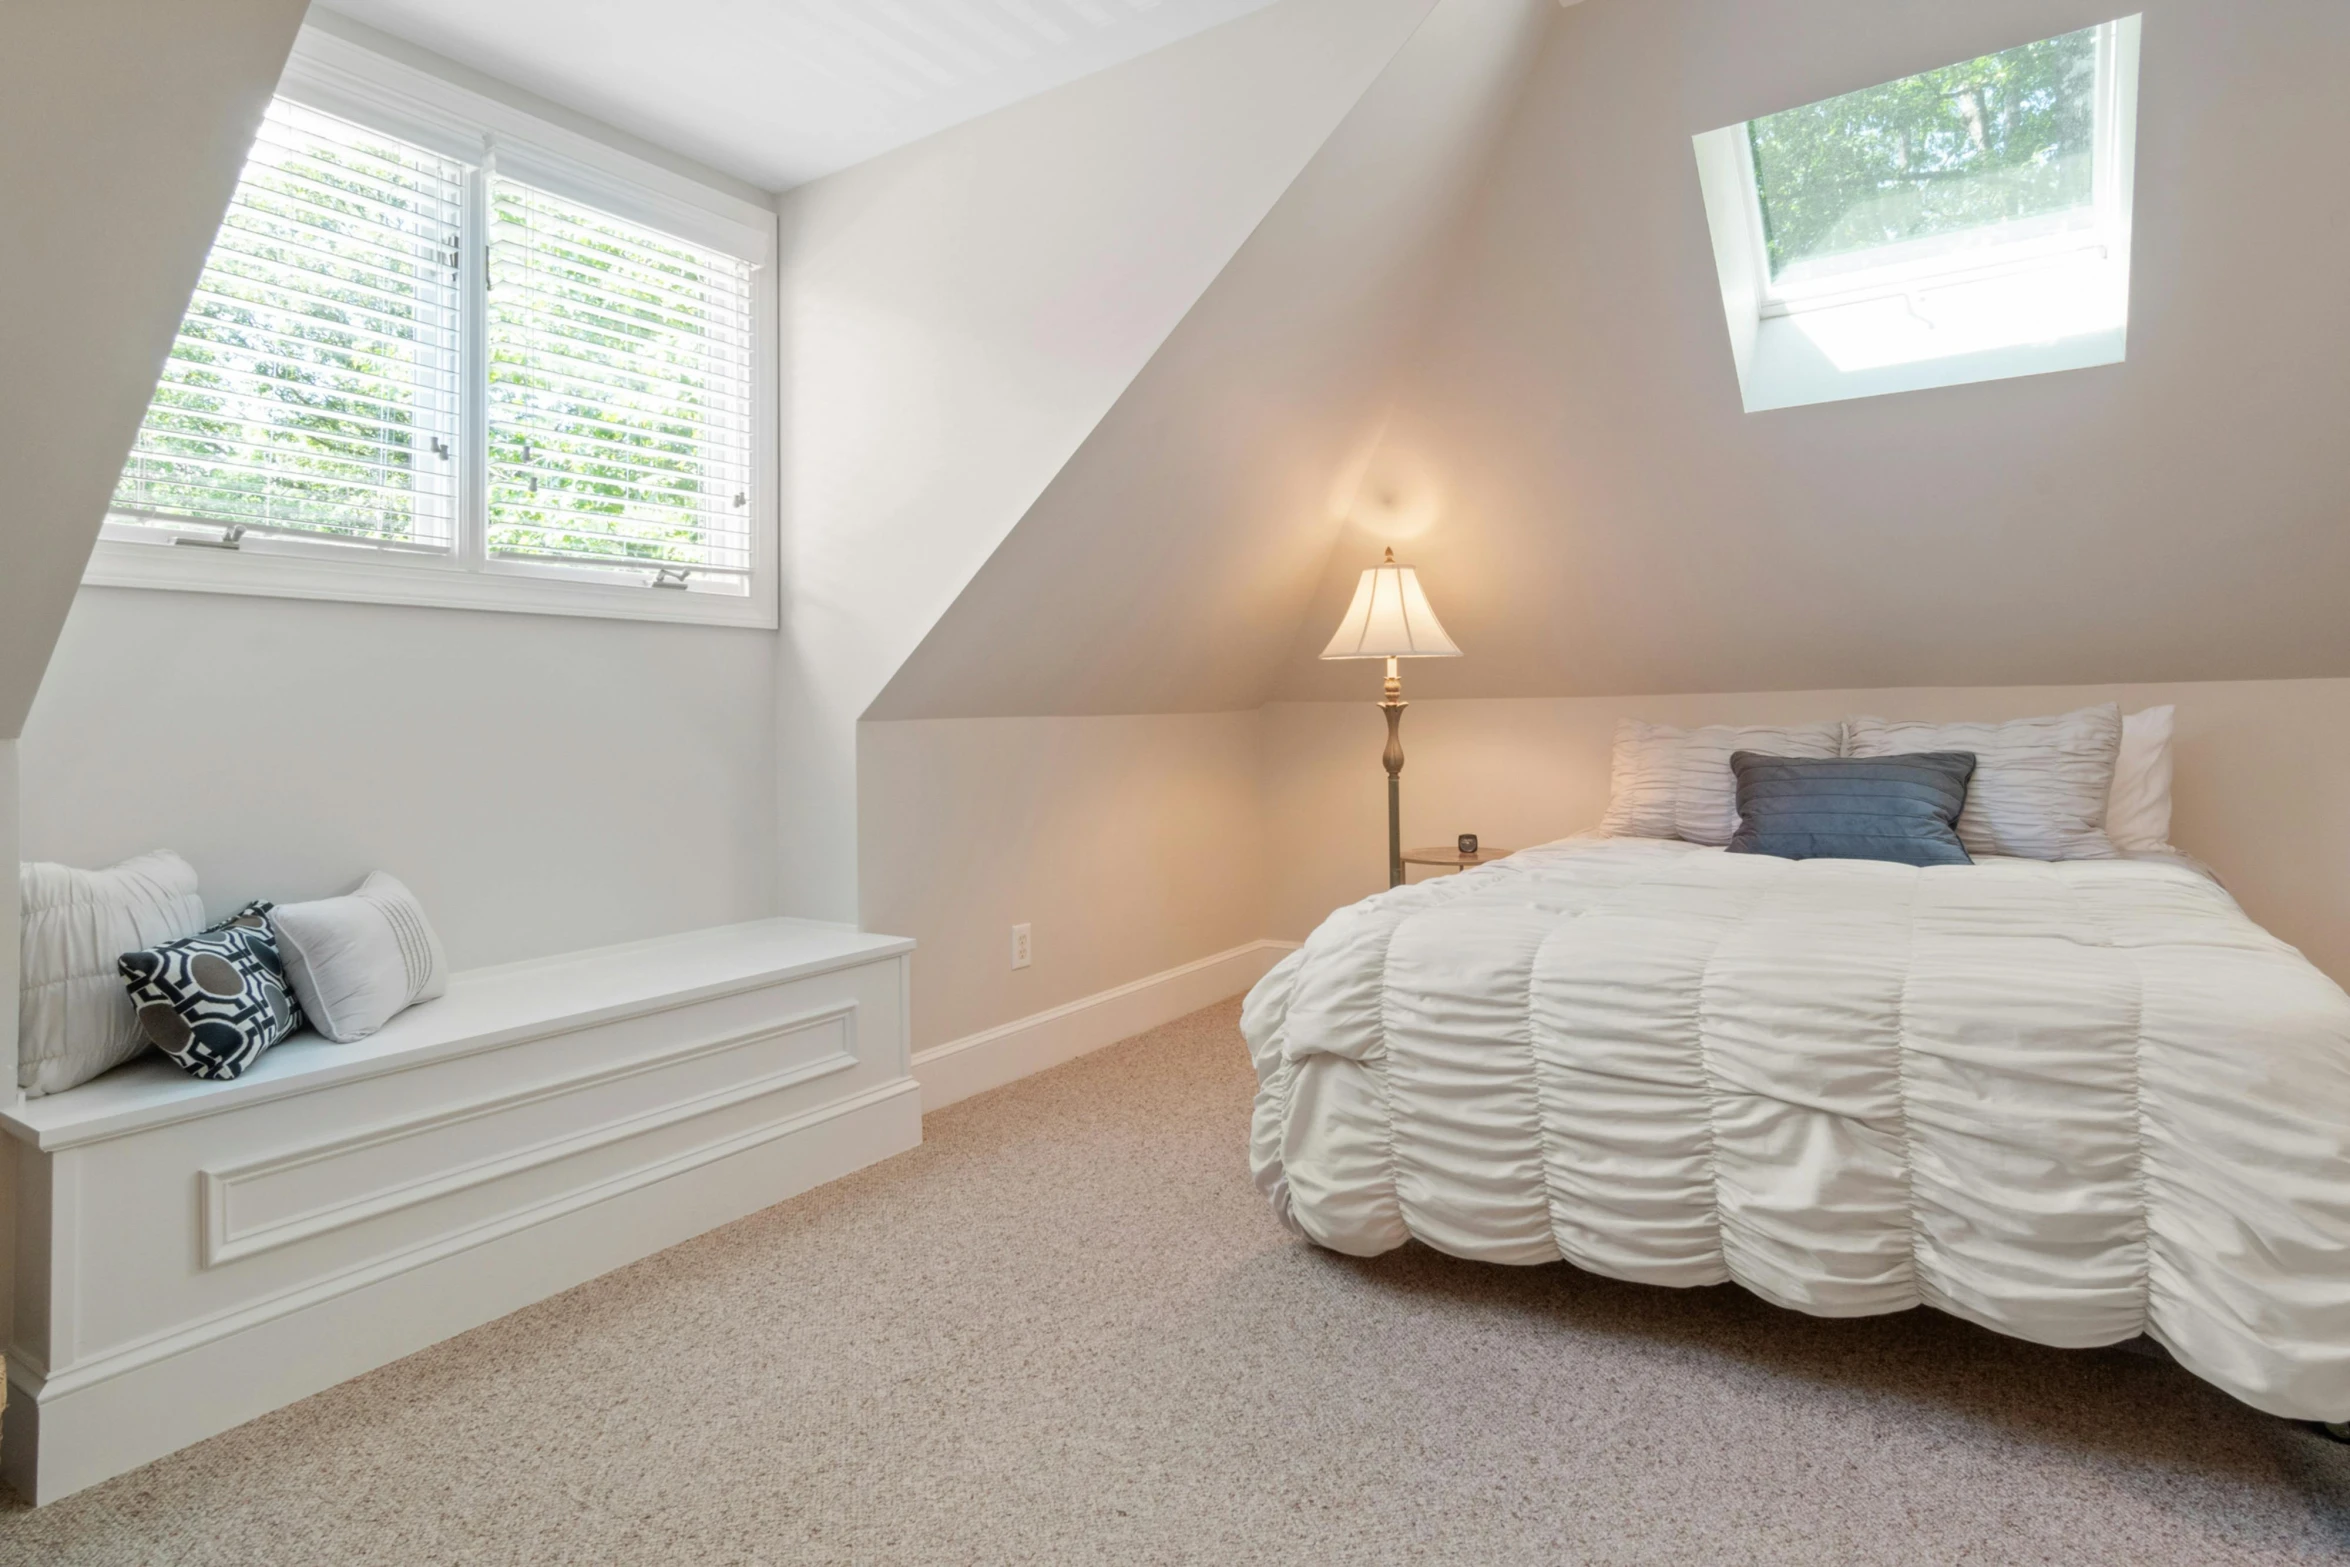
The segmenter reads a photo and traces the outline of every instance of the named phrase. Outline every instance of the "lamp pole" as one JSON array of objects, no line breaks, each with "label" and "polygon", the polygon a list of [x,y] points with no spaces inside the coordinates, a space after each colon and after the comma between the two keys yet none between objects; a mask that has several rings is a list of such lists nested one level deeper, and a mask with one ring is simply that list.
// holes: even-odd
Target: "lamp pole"
[{"label": "lamp pole", "polygon": [[1381,707],[1387,722],[1387,741],[1383,756],[1388,783],[1388,836],[1390,888],[1402,885],[1405,879],[1400,830],[1400,776],[1405,760],[1400,740],[1400,721],[1407,704],[1402,700],[1398,658],[1391,656],[1386,659],[1387,670]]}]

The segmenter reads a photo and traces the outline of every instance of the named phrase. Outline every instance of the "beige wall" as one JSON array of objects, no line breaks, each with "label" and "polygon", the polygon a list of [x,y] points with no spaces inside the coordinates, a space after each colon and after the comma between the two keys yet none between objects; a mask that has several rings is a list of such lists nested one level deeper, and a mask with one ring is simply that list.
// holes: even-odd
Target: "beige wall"
[{"label": "beige wall", "polygon": [[[914,937],[914,1045],[925,1049],[1253,941],[1262,935],[1264,880],[1256,713],[1119,717],[913,720],[862,724],[859,744],[861,893],[869,928]],[[1032,926],[1034,962],[1021,972],[1009,967],[1010,927]]]},{"label": "beige wall", "polygon": [[874,698],[1239,249],[1424,16],[1433,0],[1290,0],[798,189],[782,199],[784,626],[780,676],[782,900],[788,913],[857,919],[855,730]]},{"label": "beige wall", "polygon": [[[1384,722],[1374,704],[1377,665],[1364,664],[1359,702],[1271,704],[1250,712],[1156,716],[869,721],[860,726],[862,894],[872,928],[915,937],[915,1045],[927,1049],[1261,938],[1298,941],[1332,910],[1385,886]],[[1596,826],[1607,805],[1612,734],[1620,716],[1677,724],[1798,721],[1862,713],[1937,720],[2031,716],[2102,701],[2178,707],[2173,842],[2215,867],[2252,917],[2294,944],[2337,980],[2350,975],[2350,680],[2155,685],[1839,691],[1611,698],[1414,701],[1405,719],[1404,828],[1410,845],[1439,845],[1468,830],[1501,847],[1522,848]],[[1010,926],[1033,925],[1035,966],[1009,969]]]},{"label": "beige wall", "polygon": [[[2297,946],[2337,980],[2350,979],[2350,679],[2201,684],[1850,691],[1656,697],[1455,700],[1414,703],[1405,717],[1404,836],[1414,844],[1440,844],[1471,830],[1497,846],[1522,847],[1595,826],[1606,808],[1612,728],[1623,715],[1676,724],[1800,721],[1860,713],[1937,720],[2026,716],[2116,699],[2128,710],[2168,702],[2178,706],[2173,842],[2215,867],[2252,917]],[[1360,703],[1273,704],[1262,710],[1269,881],[1264,935],[1295,940],[1331,909],[1380,889],[1384,882],[1383,722],[1368,693]]]},{"label": "beige wall", "polygon": [[91,587],[78,594],[21,741],[23,855],[92,867],[162,846],[188,856],[216,915],[258,896],[286,902],[344,892],[373,868],[393,872],[417,891],[459,968],[510,961],[764,916],[774,912],[774,634],[732,628]]}]

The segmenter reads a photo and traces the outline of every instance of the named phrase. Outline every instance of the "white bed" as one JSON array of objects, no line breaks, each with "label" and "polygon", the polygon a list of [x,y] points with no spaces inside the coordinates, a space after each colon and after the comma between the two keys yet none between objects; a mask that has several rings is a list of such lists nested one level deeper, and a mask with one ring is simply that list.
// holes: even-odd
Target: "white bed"
[{"label": "white bed", "polygon": [[1823,1316],[1866,1315],[1929,1305],[2023,1339],[2081,1348],[2152,1334],[2187,1367],[2249,1404],[2294,1419],[2350,1420],[2350,997],[2190,867],[2161,860],[1991,861],[1947,868],[1738,855],[1667,840],[1582,838],[1529,851],[1480,870],[1378,895],[1334,914],[1250,993],[1242,1020],[1260,1078],[1251,1149],[1257,1180],[1285,1222],[1323,1247],[1368,1256],[1416,1240],[1461,1257],[1522,1265],[1562,1260],[1619,1279],[1685,1286],[1734,1281],[1773,1302]]}]

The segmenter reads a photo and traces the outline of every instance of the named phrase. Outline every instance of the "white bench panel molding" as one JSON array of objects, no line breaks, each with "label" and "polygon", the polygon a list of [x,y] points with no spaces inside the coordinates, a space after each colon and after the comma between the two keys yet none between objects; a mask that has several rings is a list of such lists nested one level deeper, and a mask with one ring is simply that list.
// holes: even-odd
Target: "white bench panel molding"
[{"label": "white bench panel molding", "polygon": [[291,1041],[234,1084],[205,1084],[138,1065],[2,1115],[18,1243],[1,1467],[17,1490],[44,1503],[919,1143],[919,1091],[908,1070],[907,942],[798,921],[767,922],[455,977],[448,997],[415,1009],[360,1046]]},{"label": "white bench panel molding", "polygon": [[1266,939],[1248,943],[914,1054],[913,1071],[920,1083],[925,1114],[1139,1034],[1247,990],[1299,943]]},{"label": "white bench panel molding", "polygon": [[[464,1104],[378,1130],[230,1168],[199,1171],[206,1218],[203,1264],[208,1268],[453,1193],[857,1066],[853,1032],[857,1004],[849,1001],[793,1023],[726,1036],[679,1051],[616,1065],[564,1082]],[[718,1068],[714,1085],[681,1099],[660,1084],[675,1084],[693,1068]],[[605,1108],[585,1108],[591,1095]]]}]

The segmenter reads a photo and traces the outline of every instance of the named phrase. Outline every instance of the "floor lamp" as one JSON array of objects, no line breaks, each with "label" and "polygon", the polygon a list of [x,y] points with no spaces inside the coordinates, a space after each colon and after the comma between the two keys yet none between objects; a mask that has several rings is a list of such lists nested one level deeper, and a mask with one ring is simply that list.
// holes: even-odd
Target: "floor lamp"
[{"label": "floor lamp", "polygon": [[1381,564],[1365,570],[1342,624],[1320,657],[1327,659],[1385,658],[1387,666],[1381,709],[1386,716],[1388,736],[1383,759],[1388,777],[1388,856],[1391,887],[1404,883],[1403,850],[1400,829],[1400,776],[1405,759],[1400,740],[1400,720],[1407,704],[1402,700],[1398,661],[1407,657],[1458,657],[1461,651],[1444,632],[1417,580],[1414,568],[1397,563],[1391,547]]}]

